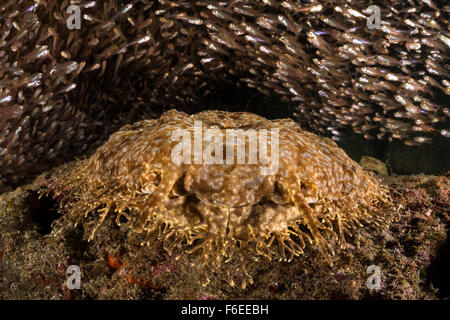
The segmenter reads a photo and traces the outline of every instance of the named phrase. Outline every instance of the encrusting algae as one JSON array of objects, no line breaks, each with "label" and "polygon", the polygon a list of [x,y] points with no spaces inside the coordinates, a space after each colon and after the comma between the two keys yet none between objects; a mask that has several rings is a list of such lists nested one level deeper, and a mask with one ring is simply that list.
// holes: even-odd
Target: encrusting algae
[{"label": "encrusting algae", "polygon": [[[222,263],[238,259],[240,270],[251,284],[252,279],[245,267],[247,261],[263,256],[270,259],[276,255],[286,262],[303,253],[306,242],[315,243],[331,267],[333,263],[330,256],[334,255],[333,242],[345,243],[344,234],[365,222],[379,224],[389,219],[378,214],[380,205],[391,203],[387,189],[349,157],[333,141],[302,130],[292,119],[269,120],[251,113],[240,112],[206,111],[191,115],[171,109],[158,119],[141,121],[124,127],[117,132],[89,158],[77,162],[74,167],[56,175],[57,183],[66,194],[61,204],[62,210],[74,224],[82,223],[89,214],[98,214],[99,218],[89,235],[90,241],[108,214],[116,214],[117,225],[125,217],[132,232],[146,234],[144,243],[150,245],[155,237],[164,242],[164,248],[170,253],[175,246],[198,255],[200,266],[210,271],[219,268]],[[173,157],[174,151],[180,144],[173,133],[185,131],[196,137],[199,121],[206,132],[215,132],[221,139],[233,129],[255,134],[261,144],[263,133],[271,132],[266,152],[272,156],[278,151],[279,169],[266,172],[262,170],[263,164],[250,160],[250,153],[243,160],[230,162],[180,161]],[[218,159],[236,150],[238,159],[240,145],[227,137],[219,148],[211,149],[212,140],[203,138],[203,161],[206,153]],[[250,136],[240,147],[250,150],[252,141]],[[275,132],[279,137],[279,144],[275,147]],[[325,240],[328,233],[335,241]]]}]

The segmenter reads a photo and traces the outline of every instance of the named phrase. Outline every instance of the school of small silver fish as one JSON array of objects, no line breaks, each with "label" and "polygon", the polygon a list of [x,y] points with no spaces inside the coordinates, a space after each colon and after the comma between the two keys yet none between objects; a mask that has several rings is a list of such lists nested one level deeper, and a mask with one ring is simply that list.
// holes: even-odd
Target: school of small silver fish
[{"label": "school of small silver fish", "polygon": [[[174,107],[183,110],[194,104],[208,109],[208,99],[216,90],[233,85],[250,87],[265,95],[278,95],[282,99],[296,104],[295,118],[313,130],[339,141],[341,127],[350,127],[367,138],[398,139],[412,146],[430,142],[437,136],[450,137],[448,98],[450,94],[450,6],[447,1],[425,0],[376,1],[381,10],[379,29],[368,29],[366,20],[374,13],[368,10],[369,2],[360,0],[307,1],[243,0],[214,1],[88,0],[2,0],[0,6],[0,191],[23,182],[55,163],[81,153],[112,130],[111,124],[118,126],[135,121],[141,113],[151,111],[158,117],[163,111]],[[79,7],[82,28],[71,30],[67,27],[73,13],[66,11],[71,4]]]}]

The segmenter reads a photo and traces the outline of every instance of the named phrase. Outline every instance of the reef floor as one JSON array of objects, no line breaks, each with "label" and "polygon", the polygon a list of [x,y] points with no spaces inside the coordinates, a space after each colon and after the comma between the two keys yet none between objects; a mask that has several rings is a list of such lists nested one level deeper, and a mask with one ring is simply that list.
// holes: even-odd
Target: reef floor
[{"label": "reef floor", "polygon": [[[295,258],[290,262],[269,261],[263,258],[250,264],[249,271],[255,282],[243,289],[238,286],[230,287],[225,276],[226,272],[232,273],[237,268],[232,263],[223,265],[220,273],[213,274],[210,278],[211,282],[205,287],[201,286],[200,272],[192,262],[192,256],[180,251],[174,251],[170,257],[160,243],[142,247],[136,237],[128,236],[128,229],[116,226],[113,216],[109,215],[90,243],[85,240],[83,227],[65,227],[57,236],[52,228],[61,216],[58,212],[57,194],[39,198],[39,191],[50,174],[46,173],[37,178],[33,183],[0,195],[0,299],[448,299],[450,295],[449,217],[449,199],[450,175],[437,176],[423,175],[399,176],[395,175],[380,177],[389,187],[393,198],[399,207],[399,220],[386,227],[368,225],[353,231],[351,237],[347,237],[348,246],[344,249],[338,249],[333,259],[334,267],[328,266],[316,247],[307,246],[303,255]],[[66,269],[71,265],[78,265],[81,271],[81,289],[68,290]],[[367,279],[373,275],[367,271],[371,265],[379,268],[381,280],[379,290],[368,288]],[[236,274],[235,282],[239,286],[240,278]]]}]

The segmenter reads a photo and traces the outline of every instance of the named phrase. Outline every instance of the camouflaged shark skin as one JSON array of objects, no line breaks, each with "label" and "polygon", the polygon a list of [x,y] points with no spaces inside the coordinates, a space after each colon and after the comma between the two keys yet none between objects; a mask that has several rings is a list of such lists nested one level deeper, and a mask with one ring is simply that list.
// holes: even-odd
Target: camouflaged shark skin
[{"label": "camouflaged shark skin", "polygon": [[[380,223],[388,221],[378,213],[380,207],[391,203],[387,189],[349,157],[330,139],[320,137],[304,130],[292,119],[269,120],[251,113],[215,111],[206,111],[191,115],[171,109],[158,119],[141,121],[124,127],[118,131],[90,157],[80,161],[55,178],[57,190],[64,190],[64,199],[61,203],[61,209],[70,225],[87,225],[87,217],[95,217],[95,224],[89,228],[89,240],[93,239],[97,230],[108,215],[115,215],[117,225],[126,219],[130,232],[145,235],[142,244],[154,245],[155,239],[163,240],[164,248],[170,253],[176,246],[178,252],[185,250],[198,258],[198,264],[207,270],[205,277],[213,270],[217,270],[224,261],[239,259],[240,270],[246,277],[243,286],[252,279],[245,269],[246,263],[259,256],[271,259],[275,252],[282,260],[289,261],[301,254],[307,243],[315,245],[330,265],[336,242],[345,247],[345,234],[365,223]],[[271,171],[262,171],[263,163],[251,163],[249,152],[244,163],[235,162],[207,163],[203,153],[203,161],[177,161],[173,151],[180,142],[172,135],[180,129],[194,136],[198,121],[201,121],[203,130],[214,130],[223,143],[212,152],[205,137],[202,141],[203,151],[217,156],[238,149],[238,144],[225,137],[230,129],[256,133],[259,140],[263,132],[271,131],[270,140],[266,138],[268,155],[278,151],[279,167]],[[245,150],[250,150],[250,138],[246,138]],[[274,141],[275,135],[271,129],[277,129],[279,139]]]}]

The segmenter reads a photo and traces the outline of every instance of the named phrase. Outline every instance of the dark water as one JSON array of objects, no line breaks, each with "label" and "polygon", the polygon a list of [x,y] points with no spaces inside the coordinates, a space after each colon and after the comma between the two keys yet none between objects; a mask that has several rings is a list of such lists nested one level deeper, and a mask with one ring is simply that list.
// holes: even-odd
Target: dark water
[{"label": "dark water", "polygon": [[[386,163],[389,173],[408,175],[424,173],[425,174],[440,175],[450,171],[450,139],[440,136],[435,136],[432,143],[428,143],[413,147],[405,145],[401,140],[394,139],[393,141],[375,139],[367,140],[360,134],[355,133],[351,128],[343,128],[341,138],[337,143],[340,147],[344,149],[351,158],[358,162],[363,155],[376,158]],[[284,118],[291,118],[298,121],[299,119],[293,116],[296,104],[292,103],[283,102],[279,97],[273,96],[268,97],[261,94],[256,90],[249,88],[227,88],[222,91],[216,92],[208,109],[218,109],[235,112],[242,111],[253,112],[269,119]],[[302,126],[305,130],[315,132],[304,123]],[[203,109],[195,109],[189,110],[182,110],[188,112],[197,112]],[[445,123],[446,127],[450,127],[450,123]]]}]

